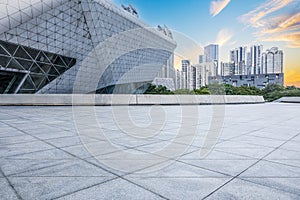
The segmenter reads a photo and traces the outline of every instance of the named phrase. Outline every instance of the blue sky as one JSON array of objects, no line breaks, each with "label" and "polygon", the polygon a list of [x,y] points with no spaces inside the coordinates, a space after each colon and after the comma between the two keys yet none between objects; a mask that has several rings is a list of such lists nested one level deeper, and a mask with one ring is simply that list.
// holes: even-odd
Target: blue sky
[{"label": "blue sky", "polygon": [[154,26],[166,24],[169,28],[188,36],[201,46],[216,42],[220,44],[220,60],[224,61],[228,61],[229,53],[230,49],[240,46],[249,46],[255,44],[264,44],[264,50],[273,46],[277,46],[284,50],[285,56],[285,65],[287,82],[296,85],[300,85],[300,59],[295,55],[300,55],[300,0],[112,0],[118,5],[131,3],[138,11],[141,19],[151,26]]}]

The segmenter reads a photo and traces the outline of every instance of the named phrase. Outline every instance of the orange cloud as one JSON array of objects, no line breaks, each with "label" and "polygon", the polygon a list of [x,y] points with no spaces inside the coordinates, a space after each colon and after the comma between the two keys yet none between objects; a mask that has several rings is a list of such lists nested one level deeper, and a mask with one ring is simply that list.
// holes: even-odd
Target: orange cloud
[{"label": "orange cloud", "polygon": [[219,31],[217,38],[215,43],[218,44],[220,45],[218,46],[222,46],[229,42],[233,36],[233,34],[230,30],[226,29],[223,29]]},{"label": "orange cloud", "polygon": [[255,34],[259,36],[260,36],[268,34],[278,33],[288,31],[296,31],[300,29],[300,13],[295,13],[297,14],[294,14],[278,16],[271,18],[261,23],[265,25],[259,30],[260,31]]},{"label": "orange cloud", "polygon": [[300,48],[300,32],[295,32],[293,33],[286,33],[274,35],[274,34],[270,36],[264,37],[259,38],[263,41],[281,41],[288,42],[288,47],[291,48]]},{"label": "orange cloud", "polygon": [[[244,15],[239,18],[241,22],[254,28],[257,28],[257,32],[254,34],[258,40],[272,42],[272,41],[281,42],[286,42],[288,47],[293,48],[300,48],[300,14],[299,9],[300,1],[286,0],[270,0],[255,9]],[[283,8],[287,7],[289,4],[288,10],[290,12],[283,14],[282,13]],[[272,18],[267,16],[272,13]]]},{"label": "orange cloud", "polygon": [[213,17],[217,15],[229,4],[230,0],[215,0],[211,2],[210,9],[210,13]]},{"label": "orange cloud", "polygon": [[247,25],[257,28],[264,26],[264,21],[261,21],[261,19],[270,14],[282,8],[283,8],[293,1],[294,0],[270,0],[265,3],[261,4],[260,6],[246,14],[240,17],[240,21]]}]

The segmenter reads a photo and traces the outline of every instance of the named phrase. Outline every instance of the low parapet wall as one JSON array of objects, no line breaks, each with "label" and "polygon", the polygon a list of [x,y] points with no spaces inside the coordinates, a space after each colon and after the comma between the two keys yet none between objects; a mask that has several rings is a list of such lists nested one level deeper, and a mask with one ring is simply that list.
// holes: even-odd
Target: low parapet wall
[{"label": "low parapet wall", "polygon": [[274,102],[287,103],[300,103],[300,97],[283,97],[279,99]]},{"label": "low parapet wall", "polygon": [[99,106],[118,105],[199,105],[222,104],[250,104],[265,103],[263,97],[259,96],[252,96],[210,95],[121,95],[113,94],[115,95],[81,94],[33,94],[35,95],[27,94],[17,94],[13,95],[7,94],[5,95],[0,95],[0,105],[5,106],[12,106],[16,105],[21,106],[70,106],[74,105],[79,106],[91,106],[95,105]]}]

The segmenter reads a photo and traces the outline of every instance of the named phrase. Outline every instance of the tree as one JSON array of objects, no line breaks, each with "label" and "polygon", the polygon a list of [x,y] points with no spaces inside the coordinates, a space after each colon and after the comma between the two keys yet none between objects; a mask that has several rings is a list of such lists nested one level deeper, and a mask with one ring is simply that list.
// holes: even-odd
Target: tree
[{"label": "tree", "polygon": [[236,87],[232,86],[234,85],[224,84],[225,91],[226,95],[236,95]]},{"label": "tree", "polygon": [[263,89],[263,93],[265,94],[276,91],[281,91],[285,90],[284,86],[283,86],[276,84],[269,84]]},{"label": "tree", "polygon": [[226,94],[224,85],[222,84],[215,83],[207,85],[207,87],[212,95],[224,95]]},{"label": "tree", "polygon": [[175,94],[172,91],[168,90],[165,86],[159,85],[158,86],[150,84],[150,85],[146,91],[145,94],[165,94],[169,95],[170,94]]},{"label": "tree", "polygon": [[174,94],[184,94],[189,95],[194,94],[194,92],[187,89],[178,89],[174,91]]},{"label": "tree", "polygon": [[194,92],[194,94],[199,95],[210,95],[211,94],[208,88],[204,87],[200,89],[195,89]]}]

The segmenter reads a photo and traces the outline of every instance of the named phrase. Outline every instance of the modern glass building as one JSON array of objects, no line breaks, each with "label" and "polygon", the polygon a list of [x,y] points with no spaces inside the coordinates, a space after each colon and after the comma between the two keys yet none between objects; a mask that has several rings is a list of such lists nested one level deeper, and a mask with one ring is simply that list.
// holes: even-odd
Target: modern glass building
[{"label": "modern glass building", "polygon": [[167,62],[176,47],[174,40],[156,29],[150,28],[138,18],[135,9],[134,15],[127,10],[115,5],[109,0],[1,0],[0,5],[0,93],[114,93],[130,93],[141,92],[146,89],[145,85],[152,82],[158,73]]}]

